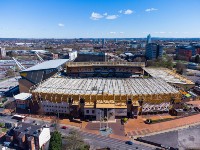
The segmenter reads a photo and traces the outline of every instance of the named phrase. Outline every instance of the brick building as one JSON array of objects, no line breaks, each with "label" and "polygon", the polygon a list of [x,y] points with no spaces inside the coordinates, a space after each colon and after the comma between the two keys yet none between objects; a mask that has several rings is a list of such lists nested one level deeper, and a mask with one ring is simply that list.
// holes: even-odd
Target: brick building
[{"label": "brick building", "polygon": [[21,123],[16,127],[12,129],[8,132],[7,131],[6,137],[6,141],[14,144],[21,149],[28,150],[26,149],[33,150],[38,150],[44,148],[46,144],[50,139],[50,130],[48,127],[40,125],[34,124],[25,123]]}]

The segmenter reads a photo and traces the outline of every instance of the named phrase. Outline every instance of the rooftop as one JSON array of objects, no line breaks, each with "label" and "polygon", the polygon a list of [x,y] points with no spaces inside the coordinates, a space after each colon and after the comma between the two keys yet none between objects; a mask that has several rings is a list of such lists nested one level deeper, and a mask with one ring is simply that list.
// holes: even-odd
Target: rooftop
[{"label": "rooftop", "polygon": [[195,84],[192,81],[184,77],[179,74],[176,73],[169,69],[165,68],[143,68],[145,71],[153,77],[156,78],[160,78],[164,80],[169,83],[184,84]]},{"label": "rooftop", "polygon": [[28,93],[21,93],[14,96],[15,99],[23,100],[26,100],[32,96],[32,94]]},{"label": "rooftop", "polygon": [[5,92],[14,87],[20,84],[18,82],[19,77],[14,77],[16,78],[11,78],[1,81],[0,82],[0,92]]},{"label": "rooftop", "polygon": [[179,93],[175,88],[171,86],[163,80],[161,79],[153,79],[155,78],[150,79],[128,78],[129,79],[121,78],[60,78],[52,77],[47,80],[39,85],[33,92],[51,93],[64,94],[81,95],[85,94],[92,95],[127,95],[125,94],[132,95],[137,95],[158,94],[164,94],[175,93]]},{"label": "rooftop", "polygon": [[22,123],[18,125],[14,130],[15,130],[21,133],[22,134],[26,134],[38,136],[41,131],[39,130],[41,130],[43,126],[41,125],[35,125],[27,123]]},{"label": "rooftop", "polygon": [[145,63],[143,62],[68,62],[67,65],[69,67],[73,67],[88,66],[125,66],[140,67],[144,67],[145,65]]},{"label": "rooftop", "polygon": [[21,72],[31,71],[38,70],[52,69],[57,68],[62,65],[68,61],[68,59],[54,59],[56,60],[51,60],[43,62],[32,67],[26,69]]}]

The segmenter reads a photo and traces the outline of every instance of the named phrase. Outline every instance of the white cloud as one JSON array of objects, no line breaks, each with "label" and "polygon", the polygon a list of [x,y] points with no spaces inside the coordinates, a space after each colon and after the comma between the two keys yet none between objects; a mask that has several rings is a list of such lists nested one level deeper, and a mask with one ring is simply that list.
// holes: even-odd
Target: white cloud
[{"label": "white cloud", "polygon": [[124,34],[124,32],[119,32],[120,34]]},{"label": "white cloud", "polygon": [[58,26],[60,27],[64,27],[65,25],[61,23],[59,23]]},{"label": "white cloud", "polygon": [[124,12],[122,11],[124,10],[121,10],[117,12],[121,13]]},{"label": "white cloud", "polygon": [[91,15],[90,19],[94,20],[98,20],[104,17],[104,16],[101,15],[101,14],[93,12]]},{"label": "white cloud", "polygon": [[153,33],[160,34],[165,34],[167,32],[161,31],[159,32],[155,32]]},{"label": "white cloud", "polygon": [[108,15],[106,18],[106,19],[111,20],[117,19],[119,16],[117,15]]},{"label": "white cloud", "polygon": [[161,34],[165,34],[167,32],[160,31],[162,32],[158,32]]},{"label": "white cloud", "polygon": [[107,13],[102,14],[105,16],[106,16],[109,14]]},{"label": "white cloud", "polygon": [[110,32],[110,34],[116,34],[116,32]]},{"label": "white cloud", "polygon": [[129,15],[133,13],[133,11],[129,9],[128,9],[124,11],[124,14]]},{"label": "white cloud", "polygon": [[153,8],[149,8],[145,10],[146,12],[157,11],[159,9]]}]

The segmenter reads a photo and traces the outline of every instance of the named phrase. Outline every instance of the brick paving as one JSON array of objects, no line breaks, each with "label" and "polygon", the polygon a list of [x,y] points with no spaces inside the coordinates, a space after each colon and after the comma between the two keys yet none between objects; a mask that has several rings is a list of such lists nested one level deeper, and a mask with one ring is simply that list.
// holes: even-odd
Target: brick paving
[{"label": "brick paving", "polygon": [[[116,123],[109,123],[108,125],[111,129],[112,127],[112,134],[116,135],[117,136],[123,136],[123,138],[125,134],[124,130],[124,126],[122,125],[121,124],[120,120],[117,120]],[[89,122],[85,127],[85,129],[90,130],[95,130],[99,131],[100,128],[100,123],[93,123]],[[108,124],[104,123],[102,124],[101,125],[103,127],[107,125]]]},{"label": "brick paving", "polygon": [[139,119],[130,119],[126,125],[125,126],[125,133],[131,133],[128,135],[133,136],[139,136],[146,135],[150,133],[152,133],[159,132],[176,128],[181,127],[188,125],[193,124],[200,122],[200,114],[195,114],[197,115],[194,115],[182,118],[179,118],[172,120],[159,123],[151,124],[145,124],[143,119],[145,118],[139,117],[137,118]]}]

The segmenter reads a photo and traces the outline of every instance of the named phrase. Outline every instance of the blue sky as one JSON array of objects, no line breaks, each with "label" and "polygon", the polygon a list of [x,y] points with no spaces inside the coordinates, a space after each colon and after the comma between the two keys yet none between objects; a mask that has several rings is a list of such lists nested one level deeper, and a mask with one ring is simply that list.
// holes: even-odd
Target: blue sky
[{"label": "blue sky", "polygon": [[200,0],[0,0],[0,38],[79,38],[102,38],[145,37],[149,32],[154,37],[200,37]]}]

